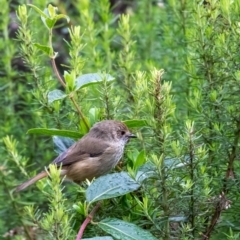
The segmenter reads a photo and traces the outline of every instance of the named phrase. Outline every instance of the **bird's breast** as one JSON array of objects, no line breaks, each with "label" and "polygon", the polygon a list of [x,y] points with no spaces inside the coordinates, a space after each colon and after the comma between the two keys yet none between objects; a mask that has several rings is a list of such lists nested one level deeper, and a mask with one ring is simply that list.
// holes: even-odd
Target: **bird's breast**
[{"label": "bird's breast", "polygon": [[84,160],[80,161],[77,162],[69,166],[68,167],[66,172],[67,178],[72,180],[75,182],[80,182],[86,180],[86,179],[91,180],[95,177],[95,178],[105,174],[115,167],[121,158],[123,154],[124,150],[124,144],[110,144],[108,148],[101,154],[98,156],[94,157],[90,157]]}]

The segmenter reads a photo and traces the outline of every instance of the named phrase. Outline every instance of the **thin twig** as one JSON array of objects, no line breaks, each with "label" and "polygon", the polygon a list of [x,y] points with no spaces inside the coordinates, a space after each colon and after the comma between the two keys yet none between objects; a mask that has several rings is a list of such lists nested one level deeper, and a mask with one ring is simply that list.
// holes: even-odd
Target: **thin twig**
[{"label": "thin twig", "polygon": [[53,58],[51,58],[51,62],[53,67],[53,69],[57,77],[57,78],[61,84],[65,89],[66,85],[64,81],[60,75],[57,68],[55,61],[55,59]]},{"label": "thin twig", "polygon": [[85,229],[88,224],[92,219],[97,211],[100,207],[101,206],[101,202],[102,201],[98,202],[91,212],[87,217],[81,226],[77,236],[76,240],[81,240],[82,237]]},{"label": "thin twig", "polygon": [[69,97],[73,103],[76,108],[78,113],[82,119],[87,129],[88,130],[89,130],[89,126],[87,122],[86,121],[85,117],[82,112],[80,108],[76,102],[74,98],[74,96],[69,96]]},{"label": "thin twig", "polygon": [[216,205],[214,213],[212,217],[209,225],[204,234],[202,234],[203,239],[206,240],[210,238],[211,234],[215,227],[218,221],[221,216],[222,211],[228,208],[229,208],[231,200],[230,202],[226,197],[224,192],[223,191],[220,195]]},{"label": "thin twig", "polygon": [[[80,108],[74,98],[74,96],[75,95],[71,94],[69,96],[70,99],[73,103],[76,108],[78,113],[80,117],[83,121],[87,129],[88,130],[89,130],[89,126],[87,122],[86,121],[85,117],[82,112]],[[66,88],[66,84],[63,79],[60,75],[56,65],[55,60],[54,58],[51,58],[51,62],[53,67],[53,69],[57,77],[57,78],[63,87]]]}]

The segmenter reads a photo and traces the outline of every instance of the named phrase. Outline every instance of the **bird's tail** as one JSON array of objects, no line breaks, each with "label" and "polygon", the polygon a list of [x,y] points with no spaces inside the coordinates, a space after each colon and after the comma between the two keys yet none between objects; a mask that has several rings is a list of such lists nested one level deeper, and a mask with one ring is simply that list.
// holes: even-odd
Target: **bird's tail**
[{"label": "bird's tail", "polygon": [[44,171],[42,172],[41,172],[35,176],[31,178],[17,187],[16,186],[15,192],[18,192],[23,190],[29,186],[33,184],[39,180],[49,175],[46,173],[48,172]]}]

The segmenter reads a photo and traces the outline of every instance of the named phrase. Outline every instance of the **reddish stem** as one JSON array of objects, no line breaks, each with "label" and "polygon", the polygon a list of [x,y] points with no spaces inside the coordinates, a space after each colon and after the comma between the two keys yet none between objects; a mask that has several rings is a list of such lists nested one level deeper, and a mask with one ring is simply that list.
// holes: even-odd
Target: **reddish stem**
[{"label": "reddish stem", "polygon": [[81,226],[77,236],[76,240],[81,240],[82,237],[85,229],[88,224],[92,219],[97,211],[100,207],[101,206],[101,202],[98,202],[96,205],[87,217]]},{"label": "reddish stem", "polygon": [[57,77],[57,78],[61,84],[65,89],[66,85],[64,81],[60,75],[57,68],[55,61],[55,59],[53,58],[51,58],[51,62],[53,67],[53,69]]}]

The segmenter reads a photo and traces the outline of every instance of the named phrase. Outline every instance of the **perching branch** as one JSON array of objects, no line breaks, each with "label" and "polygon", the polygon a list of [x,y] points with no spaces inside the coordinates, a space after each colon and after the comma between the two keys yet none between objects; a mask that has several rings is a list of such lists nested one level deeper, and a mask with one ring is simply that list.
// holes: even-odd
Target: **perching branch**
[{"label": "perching branch", "polygon": [[85,229],[89,222],[91,221],[95,214],[97,212],[100,207],[102,202],[101,201],[96,204],[96,205],[87,217],[81,226],[77,236],[76,240],[81,240],[82,237]]}]

